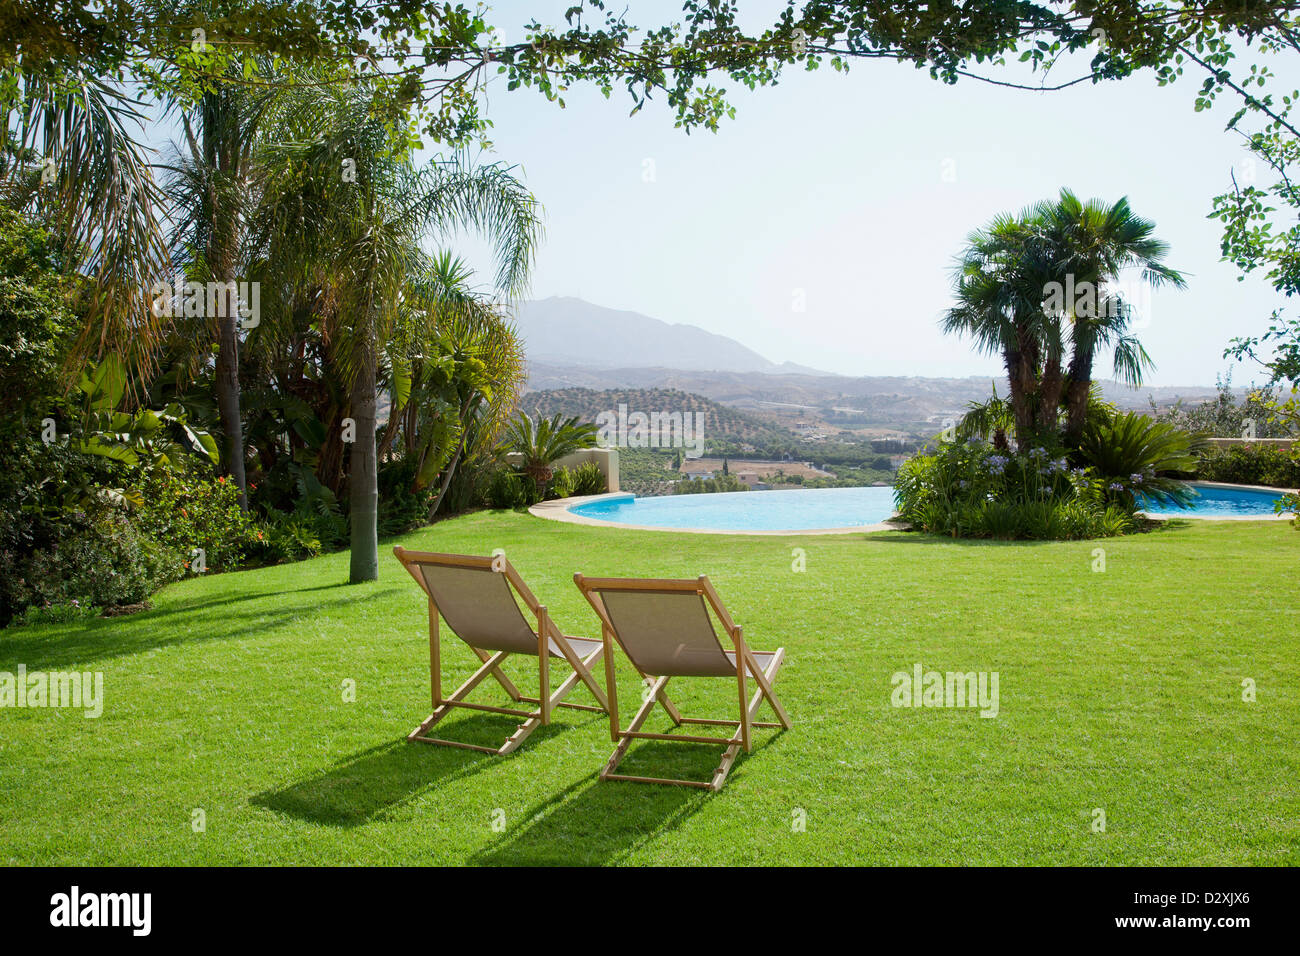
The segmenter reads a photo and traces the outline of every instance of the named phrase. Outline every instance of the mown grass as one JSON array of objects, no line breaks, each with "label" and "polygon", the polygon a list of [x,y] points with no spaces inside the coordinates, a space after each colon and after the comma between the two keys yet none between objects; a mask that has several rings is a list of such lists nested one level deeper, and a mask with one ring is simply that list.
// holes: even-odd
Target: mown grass
[{"label": "mown grass", "polygon": [[[1293,587],[1300,536],[1283,523],[1184,523],[1130,538],[1069,544],[952,542],[902,533],[797,538],[702,536],[568,526],[511,513],[483,513],[444,522],[400,540],[408,547],[474,553],[502,547],[568,633],[596,634],[593,615],[572,583],[571,574],[710,575],[756,649],[785,645],[789,659],[776,686],[796,724],[790,733],[758,732],[753,754],[741,757],[721,793],[599,782],[595,777],[611,746],[602,716],[566,710],[509,758],[405,743],[403,737],[428,711],[425,601],[385,548],[377,584],[346,587],[347,556],[183,582],[157,596],[153,610],[124,618],[0,632],[0,670],[99,670],[105,674],[105,712],[97,721],[68,710],[0,710],[0,861],[12,864],[847,864],[1300,864],[1300,618]],[[894,708],[890,677],[919,661],[928,669],[999,672],[1000,714],[983,720],[975,710]],[[705,777],[718,758],[716,749],[647,744],[633,750],[626,772]],[[734,713],[734,686],[725,681],[680,681],[672,696],[696,716]],[[492,744],[512,731],[511,719],[459,713],[439,726],[447,734]],[[471,671],[471,653],[453,640],[446,652],[450,685]],[[635,700],[634,674],[621,662],[623,695]],[[791,570],[795,547],[806,549],[806,572]],[[1245,677],[1258,686],[1254,704],[1241,700]],[[1091,571],[1097,546],[1105,548],[1105,573]],[[1105,811],[1106,832],[1093,832],[1096,807]],[[342,699],[347,680],[356,681],[356,703]]]}]

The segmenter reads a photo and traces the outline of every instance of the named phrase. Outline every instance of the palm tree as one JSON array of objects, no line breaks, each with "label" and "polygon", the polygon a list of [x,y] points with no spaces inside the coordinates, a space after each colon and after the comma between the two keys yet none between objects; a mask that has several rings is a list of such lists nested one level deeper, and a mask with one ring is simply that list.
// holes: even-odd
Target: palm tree
[{"label": "palm tree", "polygon": [[[971,335],[981,351],[1002,356],[1010,387],[1009,401],[1018,443],[1023,444],[1035,433],[1055,433],[1061,425],[1061,404],[1065,404],[1065,439],[1076,446],[1085,424],[1095,355],[1103,348],[1112,349],[1117,377],[1136,385],[1152,362],[1131,332],[1132,308],[1114,288],[1124,270],[1138,267],[1145,282],[1183,287],[1183,276],[1161,263],[1168,246],[1153,237],[1154,224],[1134,216],[1125,198],[1109,205],[1095,199],[1083,204],[1068,190],[1062,190],[1058,200],[1039,203],[1016,216],[1004,215],[970,236],[955,270],[956,305],[940,320],[944,332]],[[1089,295],[1073,300],[1067,290],[1086,290]]]},{"label": "palm tree", "polygon": [[1127,384],[1140,385],[1144,371],[1152,366],[1150,358],[1131,332],[1132,308],[1113,288],[1125,270],[1140,269],[1140,279],[1156,288],[1166,284],[1180,289],[1187,285],[1182,275],[1163,263],[1169,245],[1154,237],[1155,224],[1134,214],[1125,196],[1111,205],[1095,198],[1082,203],[1070,190],[1062,189],[1058,200],[1038,206],[1039,227],[1053,253],[1053,266],[1061,283],[1069,276],[1075,289],[1087,286],[1090,292],[1081,309],[1079,302],[1063,302],[1064,310],[1055,317],[1068,325],[1071,354],[1065,389],[1065,437],[1069,444],[1076,444],[1084,431],[1094,360],[1100,349],[1112,348],[1115,375]]},{"label": "palm tree", "polygon": [[1020,216],[1005,214],[997,217],[986,227],[971,234],[954,270],[956,305],[941,318],[941,327],[946,333],[971,335],[979,351],[1001,356],[1009,384],[1009,401],[1017,441],[1025,445],[1037,427],[1036,414],[1038,385],[1042,362],[1043,340],[1040,275],[1032,268],[1043,256],[1029,222],[1028,211]]},{"label": "palm tree", "polygon": [[90,276],[86,322],[72,352],[70,369],[79,361],[118,354],[130,372],[146,376],[154,369],[155,353],[168,324],[151,309],[150,287],[167,272],[168,256],[162,226],[156,211],[162,207],[162,196],[153,175],[151,151],[138,137],[143,128],[145,104],[108,80],[74,70],[62,73],[25,73],[16,65],[0,72],[0,81],[11,89],[0,101],[0,198],[17,210],[28,211],[49,224],[63,246],[61,259],[69,273]]},{"label": "palm tree", "polygon": [[444,311],[410,307],[409,298],[419,295],[416,282],[430,264],[419,242],[427,235],[469,226],[495,239],[498,289],[509,296],[520,293],[525,285],[541,230],[536,201],[505,166],[474,166],[457,157],[418,169],[395,149],[388,126],[375,113],[368,90],[360,84],[348,89],[302,87],[297,94],[308,101],[298,115],[322,122],[313,136],[284,144],[269,179],[263,239],[275,284],[315,289],[312,307],[330,332],[333,360],[347,385],[354,437],[348,462],[351,535],[351,582],[374,580],[378,577],[376,408],[379,362],[401,320],[433,322]]},{"label": "palm tree", "polygon": [[459,464],[495,446],[527,376],[521,338],[496,307],[471,288],[472,272],[462,260],[445,251],[432,259],[425,271],[410,282],[408,302],[432,315],[432,321],[404,322],[395,333],[389,347],[393,409],[377,446],[382,459],[401,435],[404,454],[415,460],[414,491],[422,490],[441,474],[440,489],[427,514],[431,521],[445,499]]},{"label": "palm tree", "polygon": [[1007,433],[1015,427],[1014,410],[1010,402],[998,395],[996,383],[993,383],[992,397],[984,402],[968,402],[967,411],[957,424],[956,437],[960,440],[978,438],[990,441],[999,452],[1009,452]]},{"label": "palm tree", "polygon": [[[220,422],[226,440],[222,466],[238,487],[240,506],[247,511],[247,490],[240,385],[240,321],[235,282],[247,279],[248,257],[247,216],[255,201],[251,193],[257,178],[257,138],[262,126],[274,118],[274,103],[284,77],[275,76],[264,59],[237,57],[229,68],[230,83],[192,84],[198,91],[191,100],[175,96],[172,103],[179,115],[187,146],[171,169],[167,189],[171,202],[173,256],[179,261],[189,258],[192,280],[217,282],[221,289],[215,315],[205,315],[207,334],[194,337],[195,343],[217,342],[214,383]],[[234,81],[254,73],[268,82],[263,88]]]},{"label": "palm tree", "polygon": [[521,456],[521,468],[533,480],[539,497],[545,497],[546,487],[554,476],[554,463],[568,454],[594,445],[598,430],[593,423],[580,423],[577,417],[564,418],[558,413],[548,419],[540,417],[534,419],[522,412],[508,422],[503,443],[508,450]]}]

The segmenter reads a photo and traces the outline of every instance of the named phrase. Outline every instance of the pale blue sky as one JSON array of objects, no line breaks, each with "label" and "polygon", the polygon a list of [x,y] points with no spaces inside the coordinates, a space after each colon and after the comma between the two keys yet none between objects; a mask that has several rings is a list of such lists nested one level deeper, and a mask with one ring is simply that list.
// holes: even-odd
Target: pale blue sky
[{"label": "pale blue sky", "polygon": [[[951,88],[902,63],[860,62],[848,73],[790,71],[774,89],[730,90],[738,115],[716,134],[677,131],[662,101],[631,117],[625,92],[606,101],[592,89],[571,89],[563,111],[534,92],[494,86],[488,99],[496,160],[520,164],[526,181],[546,208],[547,235],[534,276],[533,296],[569,295],[732,336],[774,361],[790,361],[845,374],[967,375],[995,373],[997,361],[974,355],[967,343],[940,335],[935,320],[950,303],[950,264],[967,234],[996,214],[1054,195],[1060,186],[1111,200],[1127,194],[1137,213],[1154,220],[1171,247],[1168,263],[1190,275],[1187,291],[1155,293],[1140,335],[1159,367],[1147,380],[1154,385],[1210,384],[1229,365],[1220,355],[1231,336],[1261,332],[1280,298],[1259,277],[1239,283],[1233,266],[1219,262],[1219,224],[1206,218],[1212,196],[1226,189],[1232,168],[1247,176],[1246,154],[1223,128],[1228,111],[1196,114],[1191,103],[1199,76],[1162,90],[1148,77],[1048,94],[1001,89],[966,80]],[[558,24],[567,2],[501,4],[489,19],[500,26],[537,17]],[[482,247],[467,241],[459,245],[490,275]],[[672,10],[666,3],[634,5],[632,22],[651,22],[640,8]],[[1242,368],[1234,380],[1245,385],[1256,372]],[[617,364],[636,364],[632,348]]]}]

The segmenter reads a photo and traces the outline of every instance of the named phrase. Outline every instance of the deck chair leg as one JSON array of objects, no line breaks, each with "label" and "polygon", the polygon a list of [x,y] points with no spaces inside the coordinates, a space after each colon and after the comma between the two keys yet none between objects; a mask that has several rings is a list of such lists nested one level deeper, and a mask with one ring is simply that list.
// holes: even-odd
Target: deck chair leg
[{"label": "deck chair leg", "polygon": [[621,738],[600,774],[602,781],[615,771],[625,756],[633,740],[628,734],[637,732],[645,723],[659,699],[659,693],[668,681],[669,677],[661,677],[656,680],[652,690],[634,716],[626,731],[620,732]]},{"label": "deck chair leg", "polygon": [[[544,684],[539,700],[543,700],[547,703],[539,703],[539,710],[521,724],[500,749],[494,752],[503,756],[518,748],[536,728],[545,724],[543,714],[549,715],[577,685],[580,679],[579,673],[575,671],[549,697],[545,696],[546,689]],[[588,664],[594,663],[604,651],[601,647],[586,660]]]},{"label": "deck chair leg", "polygon": [[750,672],[759,688],[762,697],[766,699],[775,713],[783,729],[788,730],[792,728],[792,723],[787,713],[775,693],[772,686],[784,659],[784,648],[778,648],[765,673],[760,669],[750,650],[746,649],[745,653],[750,665]]},{"label": "deck chair leg", "polygon": [[[522,693],[514,683],[498,668],[492,671],[492,675],[515,703],[522,699]],[[488,652],[471,646],[471,650],[483,661],[487,662],[491,656]]]},{"label": "deck chair leg", "polygon": [[714,792],[718,792],[721,788],[733,765],[741,749],[741,744],[737,742],[729,745],[723,754],[719,764],[715,770],[708,786]]},{"label": "deck chair leg", "polygon": [[[489,673],[495,673],[500,664],[509,656],[509,652],[502,651],[490,656],[488,660],[449,697],[442,701],[429,717],[407,736],[408,741],[424,740],[424,733],[449,713],[454,702],[464,700]],[[490,750],[490,748],[472,748],[475,749]]]}]

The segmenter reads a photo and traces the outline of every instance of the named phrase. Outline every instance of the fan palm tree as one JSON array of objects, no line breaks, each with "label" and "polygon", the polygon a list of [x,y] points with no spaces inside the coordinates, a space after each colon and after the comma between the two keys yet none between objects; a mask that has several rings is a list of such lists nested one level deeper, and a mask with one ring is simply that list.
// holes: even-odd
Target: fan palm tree
[{"label": "fan palm tree", "polygon": [[942,317],[941,326],[945,333],[971,335],[979,351],[1001,356],[1009,384],[1009,402],[1017,441],[1027,443],[1036,427],[1035,411],[1043,348],[1041,285],[1029,266],[1042,254],[1025,216],[1000,215],[985,228],[971,234],[954,270],[956,305]]},{"label": "fan palm tree", "polygon": [[524,289],[541,231],[537,202],[505,166],[475,166],[458,157],[417,168],[396,150],[386,123],[376,115],[367,89],[359,84],[348,89],[303,87],[296,94],[307,101],[298,115],[322,118],[314,136],[282,145],[268,178],[263,240],[274,285],[315,289],[311,305],[327,332],[335,365],[350,392],[349,409],[354,431],[349,463],[352,582],[374,580],[378,577],[376,408],[379,362],[401,321],[437,322],[456,304],[452,300],[439,309],[414,308],[418,277],[427,272],[429,259],[420,246],[423,237],[471,227],[493,237],[498,267],[496,286],[505,295],[517,295]]},{"label": "fan palm tree", "polygon": [[1163,263],[1169,245],[1154,236],[1155,224],[1134,214],[1125,196],[1112,204],[1095,199],[1084,202],[1064,188],[1056,201],[1039,205],[1035,219],[1051,252],[1058,283],[1070,278],[1073,288],[1087,288],[1091,293],[1082,302],[1065,302],[1056,317],[1063,333],[1067,328],[1071,352],[1064,392],[1065,414],[1065,438],[1069,444],[1077,444],[1085,427],[1094,360],[1100,350],[1111,348],[1115,376],[1128,384],[1138,385],[1153,362],[1131,331],[1132,307],[1114,287],[1125,271],[1138,268],[1141,280],[1155,287],[1166,285],[1182,289],[1186,284],[1183,275]]},{"label": "fan palm tree", "polygon": [[[1054,433],[1060,428],[1063,402],[1066,442],[1076,446],[1085,426],[1095,356],[1106,347],[1112,350],[1116,377],[1137,385],[1152,361],[1131,332],[1132,308],[1114,288],[1124,270],[1140,267],[1142,280],[1154,285],[1185,286],[1182,276],[1162,263],[1168,245],[1153,237],[1154,224],[1134,216],[1125,198],[1109,205],[1094,199],[1084,204],[1067,189],[1057,199],[1037,204],[1016,216],[1004,215],[970,236],[955,270],[956,305],[941,319],[943,331],[973,336],[978,350],[1002,356],[1009,380],[1009,399],[1017,439],[1022,445],[1032,433]],[[1087,290],[1089,295],[1070,302],[1062,290]]]}]

